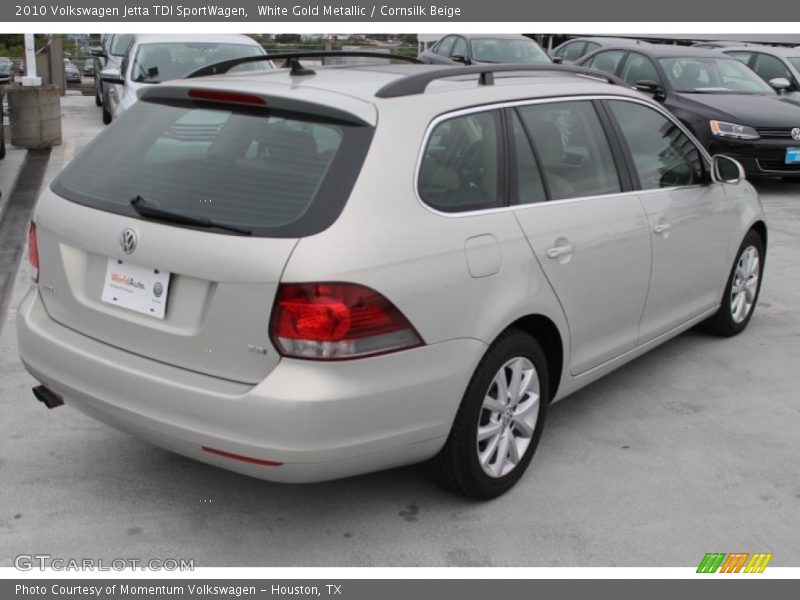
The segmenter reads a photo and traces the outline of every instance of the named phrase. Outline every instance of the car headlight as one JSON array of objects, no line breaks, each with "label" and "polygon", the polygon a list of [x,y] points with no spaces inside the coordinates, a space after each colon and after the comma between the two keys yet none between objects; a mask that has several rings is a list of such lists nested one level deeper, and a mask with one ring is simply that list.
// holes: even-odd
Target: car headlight
[{"label": "car headlight", "polygon": [[716,136],[748,140],[753,140],[761,138],[758,132],[752,127],[715,120],[710,120],[710,126],[712,133]]}]

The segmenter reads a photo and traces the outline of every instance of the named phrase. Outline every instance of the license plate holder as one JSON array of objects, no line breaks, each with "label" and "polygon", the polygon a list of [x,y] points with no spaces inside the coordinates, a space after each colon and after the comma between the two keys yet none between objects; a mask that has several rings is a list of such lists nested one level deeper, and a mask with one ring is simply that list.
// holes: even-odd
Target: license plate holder
[{"label": "license plate holder", "polygon": [[785,164],[800,164],[800,147],[792,147],[786,149],[785,160]]},{"label": "license plate holder", "polygon": [[101,298],[103,302],[117,306],[159,319],[164,319],[169,291],[170,273],[165,271],[143,266],[113,258],[108,258]]}]

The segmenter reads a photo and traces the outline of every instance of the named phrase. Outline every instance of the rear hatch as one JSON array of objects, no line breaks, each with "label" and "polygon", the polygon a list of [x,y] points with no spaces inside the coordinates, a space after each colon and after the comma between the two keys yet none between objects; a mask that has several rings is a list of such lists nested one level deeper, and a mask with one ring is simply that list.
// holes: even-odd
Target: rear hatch
[{"label": "rear hatch", "polygon": [[298,239],[324,230],[338,217],[352,188],[369,145],[373,128],[358,120],[312,114],[305,103],[302,111],[272,108],[266,100],[246,94],[202,93],[191,99],[186,90],[183,97],[140,101],[95,139],[54,182],[41,199],[35,217],[40,258],[40,293],[52,319],[97,340],[168,364],[235,381],[257,384],[278,364],[279,356],[269,339],[269,320],[280,277]]}]

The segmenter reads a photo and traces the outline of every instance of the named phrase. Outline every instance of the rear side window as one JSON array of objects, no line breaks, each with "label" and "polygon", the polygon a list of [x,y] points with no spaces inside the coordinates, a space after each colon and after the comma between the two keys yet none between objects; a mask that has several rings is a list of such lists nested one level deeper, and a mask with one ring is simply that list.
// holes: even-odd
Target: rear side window
[{"label": "rear side window", "polygon": [[516,204],[528,204],[546,201],[547,197],[539,167],[523,125],[515,112],[510,112],[510,127],[514,152],[511,157],[512,163],[510,170],[511,176],[512,202]]},{"label": "rear side window", "polygon": [[621,191],[619,177],[607,138],[593,105],[588,101],[571,101],[519,107],[519,114],[536,150],[551,199],[561,199],[608,194]]},{"label": "rear side window", "polygon": [[418,186],[421,199],[434,208],[448,212],[476,210],[500,206],[502,202],[500,167],[500,143],[501,139],[499,113],[495,111],[487,111],[452,118],[441,122],[434,127],[429,137],[420,167]]},{"label": "rear side window", "polygon": [[214,105],[178,105],[139,101],[98,137],[53,183],[54,192],[72,201],[103,210],[136,216],[129,202],[139,196],[166,209],[236,227],[250,229],[255,236],[294,237],[317,233],[331,224],[339,214],[354,183],[371,139],[372,128],[343,122],[319,120],[303,114],[261,110],[232,109]]},{"label": "rear side window", "polygon": [[640,188],[644,190],[705,183],[705,176],[703,159],[697,147],[680,129],[676,124],[653,109],[632,102],[620,101],[609,101],[608,103],[622,133],[631,155],[640,184]]}]

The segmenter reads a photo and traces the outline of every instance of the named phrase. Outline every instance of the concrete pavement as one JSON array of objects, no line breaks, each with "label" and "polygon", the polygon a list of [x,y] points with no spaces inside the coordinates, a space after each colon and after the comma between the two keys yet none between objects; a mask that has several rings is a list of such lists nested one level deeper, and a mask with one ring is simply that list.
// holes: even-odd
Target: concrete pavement
[{"label": "concrete pavement", "polygon": [[[692,330],[551,408],[542,441],[530,470],[514,490],[494,502],[475,504],[435,488],[421,466],[322,484],[292,487],[251,479],[167,453],[96,422],[66,406],[49,412],[29,394],[33,381],[18,362],[15,337],[15,308],[31,281],[26,260],[19,271],[8,318],[0,334],[0,564],[9,567],[17,553],[46,553],[61,557],[194,558],[198,566],[696,566],[706,552],[774,552],[773,566],[800,566],[800,401],[798,397],[800,342],[800,285],[796,273],[800,248],[800,186],[778,182],[759,185],[770,222],[770,246],[760,304],[746,333],[724,341]],[[91,97],[65,100],[65,146],[54,150],[47,179],[101,127],[99,111]]]}]

